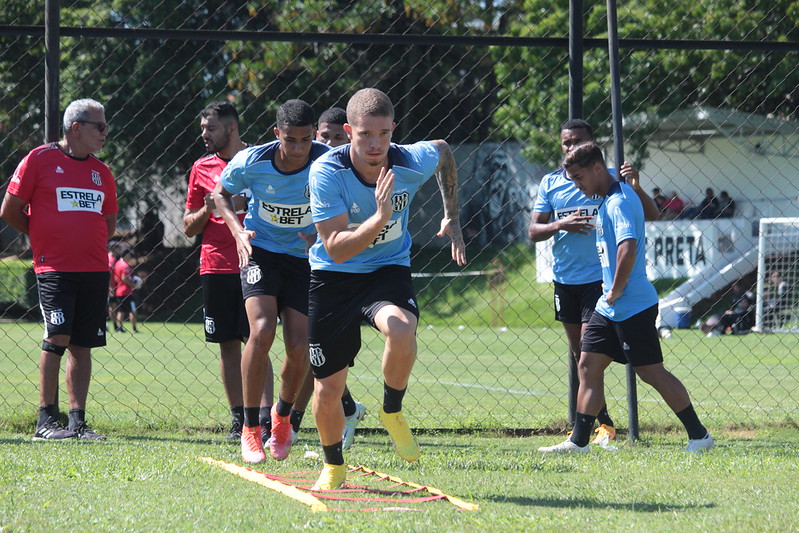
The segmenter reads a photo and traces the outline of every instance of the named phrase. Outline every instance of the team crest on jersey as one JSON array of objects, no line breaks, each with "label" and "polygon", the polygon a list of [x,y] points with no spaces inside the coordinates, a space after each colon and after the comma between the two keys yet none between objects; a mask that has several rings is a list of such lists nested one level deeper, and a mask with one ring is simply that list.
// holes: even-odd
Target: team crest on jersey
[{"label": "team crest on jersey", "polygon": [[216,330],[215,326],[215,322],[213,318],[211,317],[206,317],[205,320],[205,329],[206,333],[210,334],[214,334]]},{"label": "team crest on jersey", "polygon": [[599,237],[603,237],[604,232],[603,231],[603,227],[600,225],[598,225],[597,228],[597,232]]},{"label": "team crest on jersey", "polygon": [[262,271],[258,265],[248,268],[246,275],[246,282],[251,285],[252,285],[258,282],[262,279]]},{"label": "team crest on jersey", "polygon": [[404,192],[393,195],[391,199],[392,206],[393,212],[399,212],[403,210],[408,206],[409,200],[409,192]]},{"label": "team crest on jersey", "polygon": [[53,325],[62,325],[65,321],[65,317],[63,311],[60,309],[56,309],[51,311],[50,312],[50,323]]},{"label": "team crest on jersey", "polygon": [[93,183],[98,186],[102,186],[102,182],[101,178],[100,173],[94,170],[92,170],[91,174],[91,178]]},{"label": "team crest on jersey", "polygon": [[304,194],[306,199],[310,199],[310,190],[309,185],[306,184]]},{"label": "team crest on jersey", "polygon": [[310,362],[313,366],[320,367],[327,361],[323,353],[321,346],[318,344],[310,344],[309,349]]}]

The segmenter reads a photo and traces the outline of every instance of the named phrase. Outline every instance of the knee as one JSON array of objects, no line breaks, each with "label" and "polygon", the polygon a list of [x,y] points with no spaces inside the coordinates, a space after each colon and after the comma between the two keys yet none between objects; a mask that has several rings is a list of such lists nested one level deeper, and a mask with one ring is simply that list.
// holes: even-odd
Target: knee
[{"label": "knee", "polygon": [[251,324],[249,340],[257,345],[260,344],[270,344],[274,339],[276,332],[276,323],[265,319],[263,320],[258,320]]},{"label": "knee", "polygon": [[395,347],[399,347],[410,350],[415,351],[416,346],[415,325],[404,322],[397,321],[397,323],[391,325],[386,333],[386,340]]}]

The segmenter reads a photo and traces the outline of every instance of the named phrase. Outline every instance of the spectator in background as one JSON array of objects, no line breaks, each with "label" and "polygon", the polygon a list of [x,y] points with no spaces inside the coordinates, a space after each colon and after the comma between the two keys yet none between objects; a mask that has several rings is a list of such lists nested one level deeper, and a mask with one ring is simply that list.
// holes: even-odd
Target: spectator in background
[{"label": "spectator in background", "polygon": [[668,200],[662,193],[661,189],[656,187],[652,191],[652,198],[661,216],[665,208],[665,206]]},{"label": "spectator in background", "polygon": [[125,314],[127,313],[131,326],[132,333],[138,333],[136,322],[135,301],[133,295],[134,288],[133,270],[128,261],[132,257],[132,253],[130,249],[124,249],[120,254],[120,256],[114,265],[112,275],[115,288],[114,293],[116,304],[115,320],[114,324],[116,332],[125,332],[124,324],[125,320]]},{"label": "spectator in background", "polygon": [[[30,238],[41,309],[45,326],[40,358],[39,415],[33,440],[61,440],[73,438],[99,440],[106,438],[90,429],[85,420],[86,403],[91,379],[92,348],[106,345],[106,324],[109,277],[108,238],[114,233],[118,208],[115,181],[109,167],[93,155],[102,149],[109,134],[103,105],[92,99],[80,99],[70,103],[64,111],[62,140],[35,148],[24,157],[12,176],[0,209],[0,217],[13,227]],[[62,358],[67,351],[66,380],[70,408],[68,428],[63,428],[58,421],[57,390]],[[59,468],[56,460],[51,467]]]},{"label": "spectator in background", "polygon": [[681,217],[685,208],[685,203],[678,195],[677,191],[672,191],[662,210],[660,218],[666,220],[673,220]]},{"label": "spectator in background", "polygon": [[787,319],[785,311],[790,305],[789,298],[790,286],[788,282],[784,280],[780,271],[775,270],[770,273],[768,283],[767,294],[764,304],[764,324],[766,328],[772,329],[782,326]]},{"label": "spectator in background", "polygon": [[707,336],[712,337],[724,335],[728,330],[733,334],[738,334],[742,335],[750,332],[755,323],[755,297],[753,293],[745,289],[739,282],[735,282],[732,286],[731,290],[732,302],[731,308],[722,315],[718,316],[714,321],[710,320],[706,323],[708,328]]},{"label": "spectator in background", "polygon": [[720,205],[719,201],[716,197],[712,188],[707,188],[705,192],[705,196],[700,204],[697,212],[695,218],[704,219],[714,219],[719,215]]},{"label": "spectator in background", "polygon": [[718,217],[721,218],[731,218],[735,216],[736,205],[734,200],[730,197],[727,191],[721,191],[719,201],[720,207]]}]

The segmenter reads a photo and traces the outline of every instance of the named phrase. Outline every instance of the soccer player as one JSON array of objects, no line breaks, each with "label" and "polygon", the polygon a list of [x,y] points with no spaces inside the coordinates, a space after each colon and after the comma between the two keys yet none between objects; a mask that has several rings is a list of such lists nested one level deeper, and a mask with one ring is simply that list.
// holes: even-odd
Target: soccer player
[{"label": "soccer player", "polygon": [[312,164],[310,176],[313,218],[320,237],[310,250],[311,284],[309,299],[309,341],[310,360],[316,380],[313,410],[324,454],[324,466],[313,490],[335,489],[345,481],[345,467],[342,449],[344,415],[340,400],[346,384],[347,374],[360,348],[360,322],[364,318],[386,338],[382,366],[384,378],[384,397],[379,419],[388,432],[400,457],[412,463],[420,456],[420,449],[402,412],[402,402],[417,352],[416,337],[418,311],[410,274],[411,237],[408,231],[409,206],[417,190],[431,175],[436,174],[444,205],[444,214],[438,236],[451,236],[451,255],[458,265],[465,265],[465,248],[460,228],[455,159],[447,143],[443,140],[425,141],[409,145],[391,144],[395,111],[388,96],[376,88],[359,90],[348,102],[346,131],[351,144],[329,152]]},{"label": "soccer player", "polygon": [[665,369],[655,321],[658,313],[658,294],[646,276],[644,215],[642,205],[629,185],[618,181],[609,173],[599,146],[591,141],[576,146],[565,155],[563,166],[568,176],[586,197],[599,197],[601,201],[596,218],[596,244],[603,275],[603,291],[583,336],[579,367],[580,381],[574,427],[569,439],[557,445],[538,449],[546,453],[588,452],[590,435],[597,415],[604,403],[603,385],[604,371],[614,361],[631,365],[641,379],[655,388],[686,428],[689,437],[688,452],[700,452],[713,447],[714,441],[695,413],[686,389],[678,379]]},{"label": "soccer player", "polygon": [[[320,116],[316,136],[316,140],[334,148],[347,144],[349,140],[343,127],[346,122],[346,113],[344,109],[337,107],[333,107],[324,111]],[[354,441],[355,431],[359,422],[363,420],[366,414],[366,409],[364,405],[354,400],[350,394],[349,389],[345,386],[342,402],[345,418],[345,423],[342,437],[343,449],[347,451]],[[304,382],[291,411],[290,417],[293,431],[293,437],[297,437],[305,411],[313,392],[314,384],[313,372],[309,368]]]},{"label": "soccer player", "polygon": [[[282,319],[286,356],[281,371],[282,381],[278,399],[272,409],[271,418],[272,427],[269,448],[272,457],[280,461],[288,457],[292,444],[290,410],[308,369],[308,298],[309,268],[307,249],[316,238],[311,217],[308,184],[308,170],[311,162],[330,148],[314,140],[315,113],[303,100],[290,100],[279,107],[277,114],[276,141],[243,150],[234,157],[225,169],[213,195],[216,204],[235,239],[241,272],[241,282],[250,331],[242,359],[244,406],[244,424],[241,441],[243,461],[256,464],[265,460],[264,445],[258,423],[258,401],[271,346],[275,338],[278,316]],[[243,226],[226,200],[249,186],[253,196]]]},{"label": "soccer player", "polygon": [[333,148],[349,143],[349,140],[343,127],[346,122],[346,114],[345,110],[339,107],[332,107],[322,112],[320,116],[316,136],[316,140],[325,144]]},{"label": "soccer player", "polygon": [[[201,135],[207,154],[194,162],[190,173],[185,211],[183,217],[184,232],[189,238],[202,233],[200,260],[200,275],[203,297],[204,326],[206,342],[220,344],[220,368],[223,385],[232,417],[231,428],[225,440],[240,440],[244,417],[241,369],[241,344],[250,334],[242,294],[236,243],[214,204],[212,193],[224,169],[233,156],[248,145],[240,140],[238,111],[228,102],[220,101],[208,104],[200,113]],[[268,363],[260,405],[259,422],[266,439],[271,431],[270,413],[273,395],[272,363]],[[248,198],[238,194],[233,199],[239,219],[243,220]]]},{"label": "soccer player", "polygon": [[[533,242],[543,241],[553,237],[553,266],[555,318],[562,323],[575,369],[580,357],[580,341],[602,291],[602,275],[595,244],[594,218],[602,199],[595,197],[587,197],[579,191],[562,168],[549,173],[542,178],[531,218],[529,237]],[[566,154],[575,146],[593,139],[593,130],[587,121],[572,118],[562,124],[560,134],[562,154]],[[647,220],[656,220],[658,213],[651,199],[640,187],[638,171],[626,162],[621,168],[621,174],[633,187],[643,204],[647,206]],[[604,401],[597,418],[600,425],[596,430],[595,444],[615,439],[616,431]]]},{"label": "soccer player", "polygon": [[[86,424],[85,411],[91,376],[91,348],[106,345],[107,300],[110,274],[107,253],[108,237],[114,233],[118,208],[115,181],[109,167],[92,154],[102,149],[109,132],[103,105],[92,99],[80,99],[70,103],[65,110],[63,120],[64,136],[62,140],[35,148],[24,157],[12,177],[0,209],[0,216],[14,228],[30,237],[40,302],[45,328],[40,359],[40,408],[34,440],[60,440],[72,438],[103,440],[105,436],[97,434]],[[63,428],[57,420],[58,408],[56,401],[61,358],[67,350],[66,379],[70,407],[68,428]]]}]

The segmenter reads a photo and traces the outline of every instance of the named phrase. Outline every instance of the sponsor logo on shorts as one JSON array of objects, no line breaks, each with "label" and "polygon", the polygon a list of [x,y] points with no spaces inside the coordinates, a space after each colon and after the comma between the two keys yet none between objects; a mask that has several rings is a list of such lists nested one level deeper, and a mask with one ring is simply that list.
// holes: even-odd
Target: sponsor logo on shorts
[{"label": "sponsor logo on shorts", "polygon": [[91,174],[91,178],[93,183],[98,186],[102,186],[102,182],[101,178],[100,173],[94,170],[92,170]]},{"label": "sponsor logo on shorts", "polygon": [[60,212],[71,211],[83,211],[94,212],[99,214],[102,212],[102,208],[104,197],[104,192],[90,189],[85,189],[66,187],[58,187],[56,191],[58,209]]},{"label": "sponsor logo on shorts", "polygon": [[326,361],[326,359],[321,348],[320,344],[310,344],[309,349],[310,363],[314,366],[319,367],[323,365]]},{"label": "sponsor logo on shorts", "polygon": [[392,206],[393,212],[399,212],[403,210],[408,206],[409,200],[409,192],[404,192],[402,193],[394,194],[391,199]]},{"label": "sponsor logo on shorts", "polygon": [[262,278],[262,272],[259,266],[253,266],[248,268],[246,275],[246,282],[251,285],[258,283]]},{"label": "sponsor logo on shorts", "polygon": [[65,321],[65,317],[63,311],[60,309],[57,309],[50,311],[50,320],[49,320],[52,325],[62,325]]},{"label": "sponsor logo on shorts", "polygon": [[415,308],[417,308],[417,305],[413,298],[409,298],[408,301],[409,304]]},{"label": "sponsor logo on shorts", "polygon": [[102,328],[98,328],[97,336],[99,337],[103,336],[104,332],[103,332]]},{"label": "sponsor logo on shorts", "polygon": [[623,342],[623,350],[627,351],[631,350],[631,349],[627,342]]},{"label": "sponsor logo on shorts", "polygon": [[214,334],[216,330],[215,326],[215,322],[213,318],[211,317],[206,317],[205,320],[205,329],[206,333],[210,334]]}]

